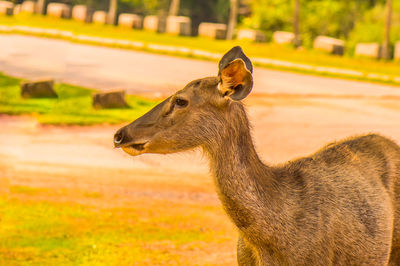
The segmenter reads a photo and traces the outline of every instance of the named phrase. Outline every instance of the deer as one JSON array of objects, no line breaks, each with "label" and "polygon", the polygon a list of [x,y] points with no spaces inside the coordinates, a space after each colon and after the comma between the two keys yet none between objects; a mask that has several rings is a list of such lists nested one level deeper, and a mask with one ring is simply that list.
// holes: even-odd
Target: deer
[{"label": "deer", "polygon": [[258,155],[252,140],[249,121],[243,101],[253,89],[253,65],[240,46],[236,46],[226,53],[219,62],[218,76],[194,80],[136,120],[118,130],[114,136],[114,146],[133,156],[147,153],[168,154],[201,148],[210,162],[210,167],[221,203],[239,233],[236,257],[239,265],[400,265],[400,147],[393,141],[378,134],[370,134],[353,137],[329,144],[312,155],[274,166],[265,164]]}]

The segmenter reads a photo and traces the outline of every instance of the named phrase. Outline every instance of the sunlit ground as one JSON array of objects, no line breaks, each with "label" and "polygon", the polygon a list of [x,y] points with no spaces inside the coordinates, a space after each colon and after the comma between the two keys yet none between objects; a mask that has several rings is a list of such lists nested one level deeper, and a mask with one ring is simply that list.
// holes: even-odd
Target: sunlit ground
[{"label": "sunlit ground", "polygon": [[[230,226],[221,222],[223,214],[219,207],[198,204],[172,203],[165,201],[136,200],[119,207],[103,207],[104,200],[100,194],[81,193],[72,191],[61,193],[49,193],[44,190],[12,186],[10,195],[1,198],[0,205],[2,212],[2,226],[0,232],[0,264],[5,265],[24,263],[55,265],[93,263],[104,265],[133,264],[174,264],[189,265],[196,261],[204,263],[219,263],[219,259],[207,259],[208,253],[213,253],[212,257],[219,256],[218,252],[224,251],[220,262],[229,264],[234,254],[234,238],[235,234]],[[77,204],[72,201],[90,199],[90,204]],[[64,198],[62,202],[57,201],[60,197]],[[66,202],[64,197],[69,197]]]},{"label": "sunlit ground", "polygon": [[[157,192],[153,192],[154,197],[136,192],[118,194],[108,192],[104,194],[98,191],[98,187],[92,186],[91,190],[67,189],[62,186],[50,188],[39,188],[28,186],[13,185],[0,198],[1,221],[0,234],[0,265],[76,265],[80,264],[97,265],[204,265],[208,264],[233,265],[235,258],[235,243],[237,235],[218,203],[213,200],[197,201],[189,201],[185,199],[158,199]],[[47,176],[56,180],[59,176]]]}]

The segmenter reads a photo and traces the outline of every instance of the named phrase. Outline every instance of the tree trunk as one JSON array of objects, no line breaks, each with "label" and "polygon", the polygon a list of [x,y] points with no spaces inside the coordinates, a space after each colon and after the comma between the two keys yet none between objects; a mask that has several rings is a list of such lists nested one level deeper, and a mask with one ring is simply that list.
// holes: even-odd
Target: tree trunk
[{"label": "tree trunk", "polygon": [[169,12],[169,16],[177,16],[179,12],[180,2],[180,0],[172,0],[170,5]]},{"label": "tree trunk", "polygon": [[45,14],[46,5],[47,1],[45,0],[38,0],[36,4],[35,11],[35,13],[43,15]]},{"label": "tree trunk", "polygon": [[108,12],[107,23],[113,25],[116,23],[117,9],[118,0],[110,0],[109,10]]},{"label": "tree trunk", "polygon": [[238,7],[238,0],[230,0],[230,10],[229,21],[227,27],[227,32],[226,39],[228,40],[232,40],[237,19]]},{"label": "tree trunk", "polygon": [[294,43],[295,47],[299,47],[301,44],[301,40],[299,27],[300,19],[300,0],[294,0],[294,18],[293,22],[294,36]]},{"label": "tree trunk", "polygon": [[383,42],[382,49],[382,58],[387,60],[391,58],[390,38],[391,21],[392,17],[392,0],[387,0],[386,5],[386,20],[385,25]]}]

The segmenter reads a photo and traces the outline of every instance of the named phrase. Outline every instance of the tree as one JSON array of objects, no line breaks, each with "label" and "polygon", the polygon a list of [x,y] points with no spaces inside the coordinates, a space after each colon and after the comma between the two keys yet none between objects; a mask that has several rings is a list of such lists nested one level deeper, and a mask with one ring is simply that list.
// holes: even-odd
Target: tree
[{"label": "tree", "polygon": [[180,0],[171,0],[171,2],[169,10],[169,16],[177,16],[179,12]]},{"label": "tree", "polygon": [[387,60],[391,58],[390,39],[391,20],[392,18],[392,0],[387,0],[386,3],[386,18],[384,31],[384,35],[382,49],[382,58]]},{"label": "tree", "polygon": [[227,33],[226,38],[227,40],[231,40],[233,38],[234,30],[236,25],[238,9],[238,0],[230,0],[230,10],[229,21],[227,27]]},{"label": "tree", "polygon": [[35,7],[35,13],[43,15],[45,14],[46,2],[45,0],[38,0]]},{"label": "tree", "polygon": [[110,0],[109,6],[108,17],[107,15],[108,24],[112,24],[112,25],[116,23],[116,19],[118,4],[118,0]]},{"label": "tree", "polygon": [[300,12],[300,0],[294,0],[294,15],[293,26],[295,39],[294,37],[294,43],[295,47],[299,47],[301,44],[301,40],[299,28]]}]

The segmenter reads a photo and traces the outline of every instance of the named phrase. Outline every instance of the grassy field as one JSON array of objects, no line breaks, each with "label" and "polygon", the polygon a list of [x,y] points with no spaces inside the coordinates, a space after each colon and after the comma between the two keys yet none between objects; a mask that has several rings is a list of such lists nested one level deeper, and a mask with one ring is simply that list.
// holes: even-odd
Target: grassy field
[{"label": "grassy field", "polygon": [[92,98],[91,96],[94,91],[86,88],[64,84],[56,84],[55,89],[58,95],[58,99],[25,99],[20,96],[20,85],[21,80],[6,76],[0,73],[0,113],[13,115],[28,114],[35,115],[40,123],[45,124],[59,124],[68,125],[72,124],[83,125],[87,125],[107,123],[113,124],[131,121],[143,114],[157,103],[151,100],[129,95],[127,97],[127,101],[131,108],[125,109],[117,109],[97,110],[92,107]]},{"label": "grassy field", "polygon": [[[10,187],[9,192],[0,196],[0,265],[201,265],[215,265],[218,259],[209,255],[217,250],[229,253],[228,260],[234,256],[236,234],[219,206],[203,204],[171,202],[167,200],[136,199],[124,204],[117,198],[107,198],[101,193],[75,190],[39,188],[15,185]],[[105,204],[112,201],[114,204]],[[227,264],[220,260],[221,264]]]},{"label": "grassy field", "polygon": [[207,38],[174,36],[143,31],[123,28],[106,25],[87,24],[70,20],[60,19],[35,15],[21,14],[12,17],[0,16],[0,25],[20,25],[47,28],[52,28],[71,31],[77,34],[81,34],[93,36],[123,39],[151,43],[166,45],[183,46],[190,48],[199,49],[221,53],[225,52],[235,45],[241,45],[249,56],[254,57],[262,57],[282,60],[319,66],[333,67],[351,69],[363,72],[390,75],[399,75],[400,71],[400,64],[397,62],[392,62],[378,61],[366,59],[334,56],[311,50],[296,50],[288,46],[281,46],[270,43],[263,44],[244,41],[238,41],[212,40]]}]

